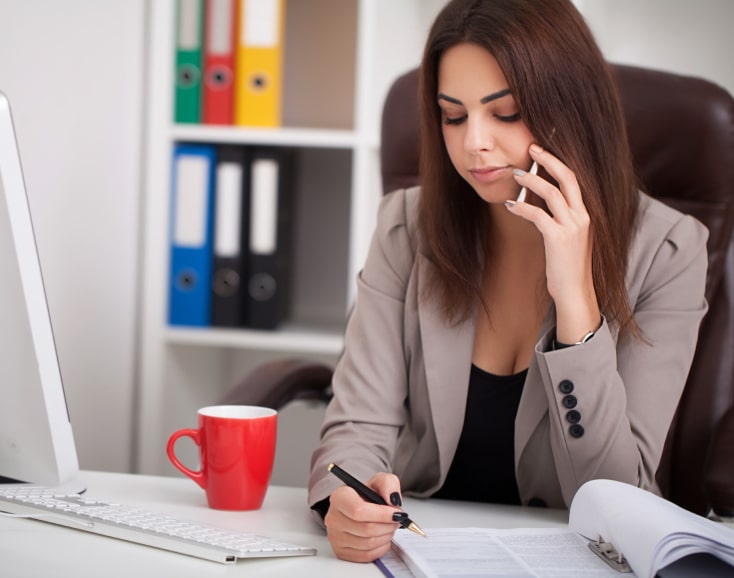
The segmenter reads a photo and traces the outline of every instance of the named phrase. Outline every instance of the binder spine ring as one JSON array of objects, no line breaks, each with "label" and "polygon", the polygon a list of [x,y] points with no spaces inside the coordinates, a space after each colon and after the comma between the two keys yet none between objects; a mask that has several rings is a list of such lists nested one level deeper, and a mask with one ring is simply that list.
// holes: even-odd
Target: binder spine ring
[{"label": "binder spine ring", "polygon": [[229,87],[232,83],[232,76],[229,70],[224,66],[213,68],[207,78],[207,85],[215,89],[224,89]]},{"label": "binder spine ring", "polygon": [[192,269],[185,269],[177,275],[175,280],[176,286],[179,290],[184,291],[190,291],[196,286],[197,282],[197,273]]},{"label": "binder spine ring", "polygon": [[260,273],[253,275],[249,285],[249,293],[252,298],[257,301],[267,301],[271,299],[275,296],[277,288],[277,283],[273,276],[265,273]]},{"label": "binder spine ring", "polygon": [[213,290],[217,295],[225,297],[230,297],[237,294],[240,286],[240,275],[232,269],[225,269],[215,272],[215,273],[212,285]]},{"label": "binder spine ring", "polygon": [[249,83],[250,87],[255,91],[265,91],[269,87],[270,83],[270,79],[268,75],[263,72],[261,72],[251,76]]},{"label": "binder spine ring", "polygon": [[199,79],[199,70],[193,65],[187,64],[181,66],[178,73],[178,85],[182,88],[191,88],[195,86]]},{"label": "binder spine ring", "polygon": [[608,542],[605,542],[601,536],[597,540],[589,542],[588,546],[591,550],[593,552],[612,568],[621,573],[630,573],[633,572],[622,554],[618,552],[612,544]]}]

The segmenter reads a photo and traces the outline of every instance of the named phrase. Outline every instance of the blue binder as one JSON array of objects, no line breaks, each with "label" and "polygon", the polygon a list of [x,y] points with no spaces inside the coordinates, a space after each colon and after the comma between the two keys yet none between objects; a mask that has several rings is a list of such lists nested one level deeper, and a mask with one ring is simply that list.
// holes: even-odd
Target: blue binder
[{"label": "blue binder", "polygon": [[213,145],[176,144],[173,151],[171,200],[170,263],[169,323],[173,325],[194,326],[209,326],[211,322],[211,293],[214,185],[216,150]]}]

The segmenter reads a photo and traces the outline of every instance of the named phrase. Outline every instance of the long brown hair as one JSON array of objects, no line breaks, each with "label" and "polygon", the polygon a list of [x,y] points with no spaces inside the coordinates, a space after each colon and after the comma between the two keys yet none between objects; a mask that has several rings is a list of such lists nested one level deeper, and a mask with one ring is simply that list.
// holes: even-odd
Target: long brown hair
[{"label": "long brown hair", "polygon": [[437,297],[448,321],[459,322],[468,318],[481,294],[481,274],[488,223],[485,203],[453,167],[443,142],[440,110],[437,103],[439,61],[446,50],[460,43],[471,43],[486,48],[496,59],[505,76],[521,116],[539,144],[557,155],[576,175],[591,222],[593,241],[592,264],[594,284],[600,308],[609,321],[617,322],[621,333],[638,333],[626,292],[625,279],[629,247],[637,219],[639,182],[635,174],[620,101],[607,64],[583,19],[569,0],[451,0],[439,14],[429,34],[422,61],[420,79],[421,140],[421,168],[420,227],[422,238],[437,271],[428,288],[429,295]]}]

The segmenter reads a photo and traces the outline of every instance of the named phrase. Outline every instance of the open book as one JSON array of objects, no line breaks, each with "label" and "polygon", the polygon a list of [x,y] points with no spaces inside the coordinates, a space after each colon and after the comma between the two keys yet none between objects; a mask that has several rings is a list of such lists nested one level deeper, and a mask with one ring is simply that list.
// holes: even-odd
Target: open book
[{"label": "open book", "polygon": [[[406,532],[395,533],[394,550],[415,577],[436,578],[456,576],[579,577],[619,577],[621,572],[633,572],[638,578],[652,578],[661,570],[677,561],[696,554],[712,555],[719,559],[714,566],[727,568],[725,575],[734,575],[734,529],[691,513],[651,493],[630,485],[610,480],[593,480],[583,485],[576,494],[571,505],[568,529],[522,529],[502,530],[483,528],[426,529],[428,539]],[[707,576],[703,571],[695,576]]]}]

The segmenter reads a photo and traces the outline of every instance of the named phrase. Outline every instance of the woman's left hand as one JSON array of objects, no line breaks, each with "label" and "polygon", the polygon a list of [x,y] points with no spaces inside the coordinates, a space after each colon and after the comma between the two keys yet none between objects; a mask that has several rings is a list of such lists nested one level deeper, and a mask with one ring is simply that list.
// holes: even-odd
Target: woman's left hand
[{"label": "woman's left hand", "polygon": [[511,201],[507,203],[508,211],[533,223],[542,235],[545,250],[547,289],[556,306],[557,320],[556,336],[559,342],[572,343],[578,341],[589,331],[598,328],[601,318],[592,276],[592,245],[591,222],[574,172],[551,153],[534,144],[530,148],[530,156],[558,182],[558,187],[537,175],[527,173],[514,176],[517,182],[531,190],[544,202],[547,209],[525,202],[516,203]]}]

